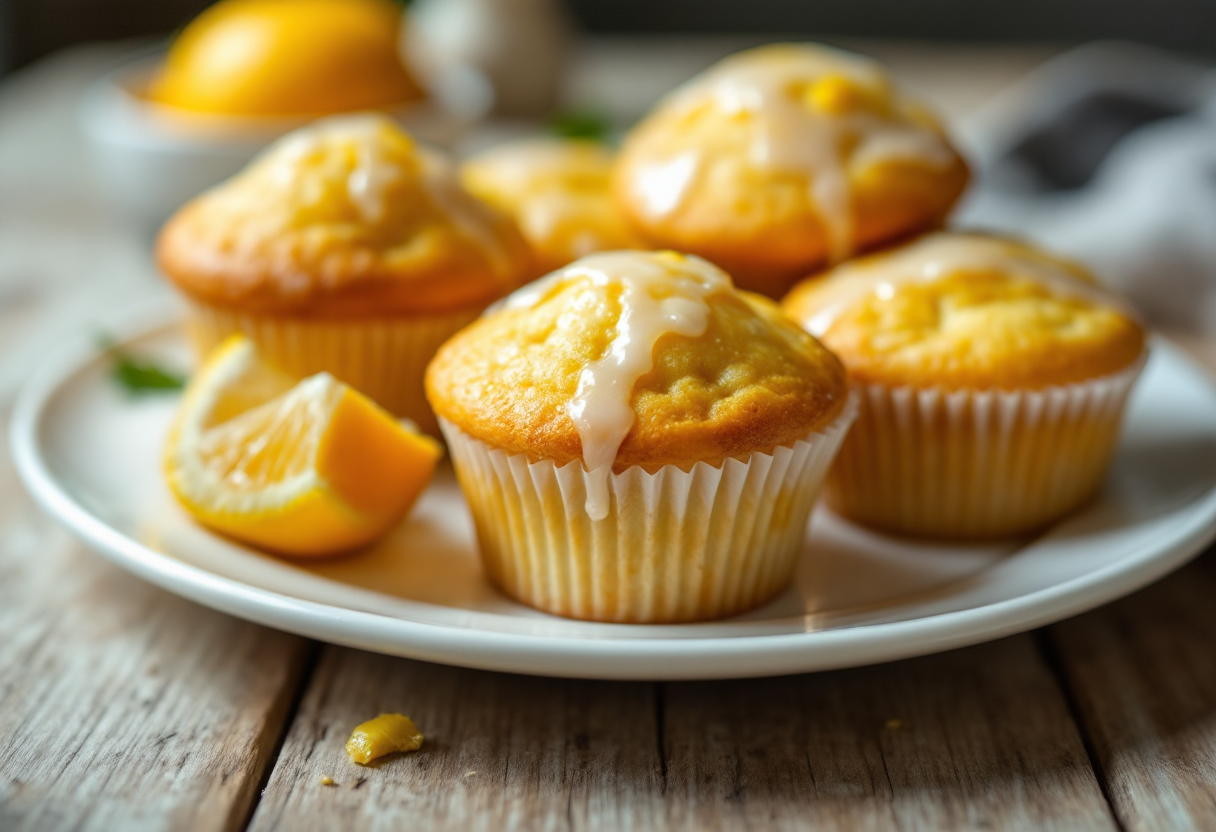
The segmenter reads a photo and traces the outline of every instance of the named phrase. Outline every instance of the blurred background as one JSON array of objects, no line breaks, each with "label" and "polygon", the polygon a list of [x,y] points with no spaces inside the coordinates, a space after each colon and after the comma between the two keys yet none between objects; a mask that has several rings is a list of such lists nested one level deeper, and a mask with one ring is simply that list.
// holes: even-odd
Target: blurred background
[{"label": "blurred background", "polygon": [[[972,42],[1045,42],[1065,44],[1101,39],[1129,40],[1201,55],[1216,55],[1216,2],[1209,0],[917,0],[569,0],[571,14],[586,31],[596,33],[742,33],[812,36],[869,37]],[[208,5],[206,0],[0,0],[0,75],[63,47],[85,42],[166,34],[181,26]]]}]

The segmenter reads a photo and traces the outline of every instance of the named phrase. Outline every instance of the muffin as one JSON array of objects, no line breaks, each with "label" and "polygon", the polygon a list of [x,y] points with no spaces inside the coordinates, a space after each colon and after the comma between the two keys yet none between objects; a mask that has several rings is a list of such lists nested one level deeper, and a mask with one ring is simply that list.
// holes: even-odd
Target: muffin
[{"label": "muffin", "polygon": [[244,332],[271,361],[300,377],[325,370],[432,433],[438,429],[422,392],[424,369],[439,345],[493,302],[534,276],[530,253],[511,219],[462,190],[453,167],[443,157],[419,146],[390,119],[372,114],[332,118],[286,136],[235,177],[186,204],[162,229],[156,248],[160,268],[189,300],[188,328],[201,354],[235,332]]},{"label": "muffin", "polygon": [[808,517],[828,467],[853,417],[844,368],[834,356],[762,298],[735,290],[728,275],[700,258],[670,253],[623,251],[588,256],[521,290],[444,345],[427,371],[427,387],[475,521],[484,564],[492,581],[510,596],[544,611],[575,618],[621,622],[679,622],[727,616],[759,605],[788,585],[802,549]]},{"label": "muffin", "polygon": [[984,235],[940,232],[892,250],[853,261],[799,285],[784,302],[784,310],[842,358],[862,399],[858,420],[829,478],[827,500],[836,511],[858,522],[895,533],[943,538],[987,538],[1031,533],[1077,508],[1097,492],[1113,453],[1126,400],[1146,358],[1146,332],[1126,303],[1105,290],[1082,267],[1013,240]]},{"label": "muffin", "polygon": [[573,139],[532,139],[497,146],[470,159],[460,168],[463,182],[472,193],[513,216],[531,248],[540,271],[549,272],[589,254],[600,251],[641,247],[641,241],[627,226],[612,202],[609,189],[615,154],[599,142]]},{"label": "muffin", "polygon": [[812,44],[778,44],[745,51],[725,59],[670,94],[626,138],[614,176],[613,192],[622,213],[652,244],[699,254],[731,272],[740,287],[779,297],[797,280],[826,264],[842,261],[855,253],[939,226],[967,184],[968,169],[929,110],[899,91],[882,65],[859,55]]}]

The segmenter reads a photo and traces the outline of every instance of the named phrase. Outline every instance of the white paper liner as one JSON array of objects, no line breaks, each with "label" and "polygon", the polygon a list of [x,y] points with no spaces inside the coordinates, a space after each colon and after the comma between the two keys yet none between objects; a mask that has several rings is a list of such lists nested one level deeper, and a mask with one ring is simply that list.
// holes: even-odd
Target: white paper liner
[{"label": "white paper liner", "polygon": [[368,396],[394,414],[409,419],[427,432],[439,437],[438,425],[425,397],[424,380],[426,366],[444,342],[479,315],[479,308],[438,315],[362,321],[321,321],[248,315],[192,302],[187,325],[195,347],[202,356],[232,334],[243,333],[257,344],[270,360],[292,374],[304,376],[326,371]]},{"label": "white paper liner", "polygon": [[943,538],[977,538],[1006,536],[1033,531],[1077,508],[1096,493],[1104,477],[1115,448],[1128,396],[1145,363],[1143,358],[1126,371],[1088,382],[1023,392],[896,388],[877,384],[859,385],[860,414],[828,478],[826,501],[836,511],[852,520],[894,533]]},{"label": "white paper liner", "polygon": [[491,580],[508,595],[546,612],[587,620],[641,623],[693,621],[728,616],[760,605],[789,584],[802,549],[810,513],[832,461],[857,413],[856,399],[851,397],[841,414],[826,429],[772,453],[755,453],[745,462],[730,458],[720,468],[699,462],[688,472],[670,464],[651,474],[638,465],[609,477],[610,508],[606,519],[593,522],[585,508],[589,475],[579,460],[560,466],[549,460],[535,461],[494,448],[440,418],[440,423],[476,525],[482,558]]}]

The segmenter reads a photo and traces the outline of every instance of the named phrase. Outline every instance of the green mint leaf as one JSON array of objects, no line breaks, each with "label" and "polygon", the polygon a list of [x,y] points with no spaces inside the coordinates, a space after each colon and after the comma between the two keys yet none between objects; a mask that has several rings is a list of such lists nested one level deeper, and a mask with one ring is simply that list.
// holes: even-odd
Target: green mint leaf
[{"label": "green mint leaf", "polygon": [[580,109],[556,113],[552,118],[549,126],[552,133],[562,138],[575,139],[582,139],[602,142],[607,140],[611,128],[609,116],[601,111],[590,109]]},{"label": "green mint leaf", "polygon": [[130,395],[139,395],[180,390],[185,386],[186,377],[166,369],[150,361],[133,357],[116,346],[114,341],[109,335],[103,334],[97,337],[99,347],[113,359],[111,377],[117,385]]}]

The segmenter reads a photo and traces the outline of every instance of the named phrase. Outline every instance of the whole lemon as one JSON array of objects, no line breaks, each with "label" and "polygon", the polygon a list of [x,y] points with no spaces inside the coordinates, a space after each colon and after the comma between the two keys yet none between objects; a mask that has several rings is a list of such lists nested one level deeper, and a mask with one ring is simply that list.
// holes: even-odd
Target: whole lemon
[{"label": "whole lemon", "polygon": [[313,116],[398,105],[422,97],[422,90],[403,65],[398,52],[401,8],[388,0],[221,0],[190,23],[173,44],[165,63],[148,90],[148,97],[161,104],[201,113],[248,116]]}]

